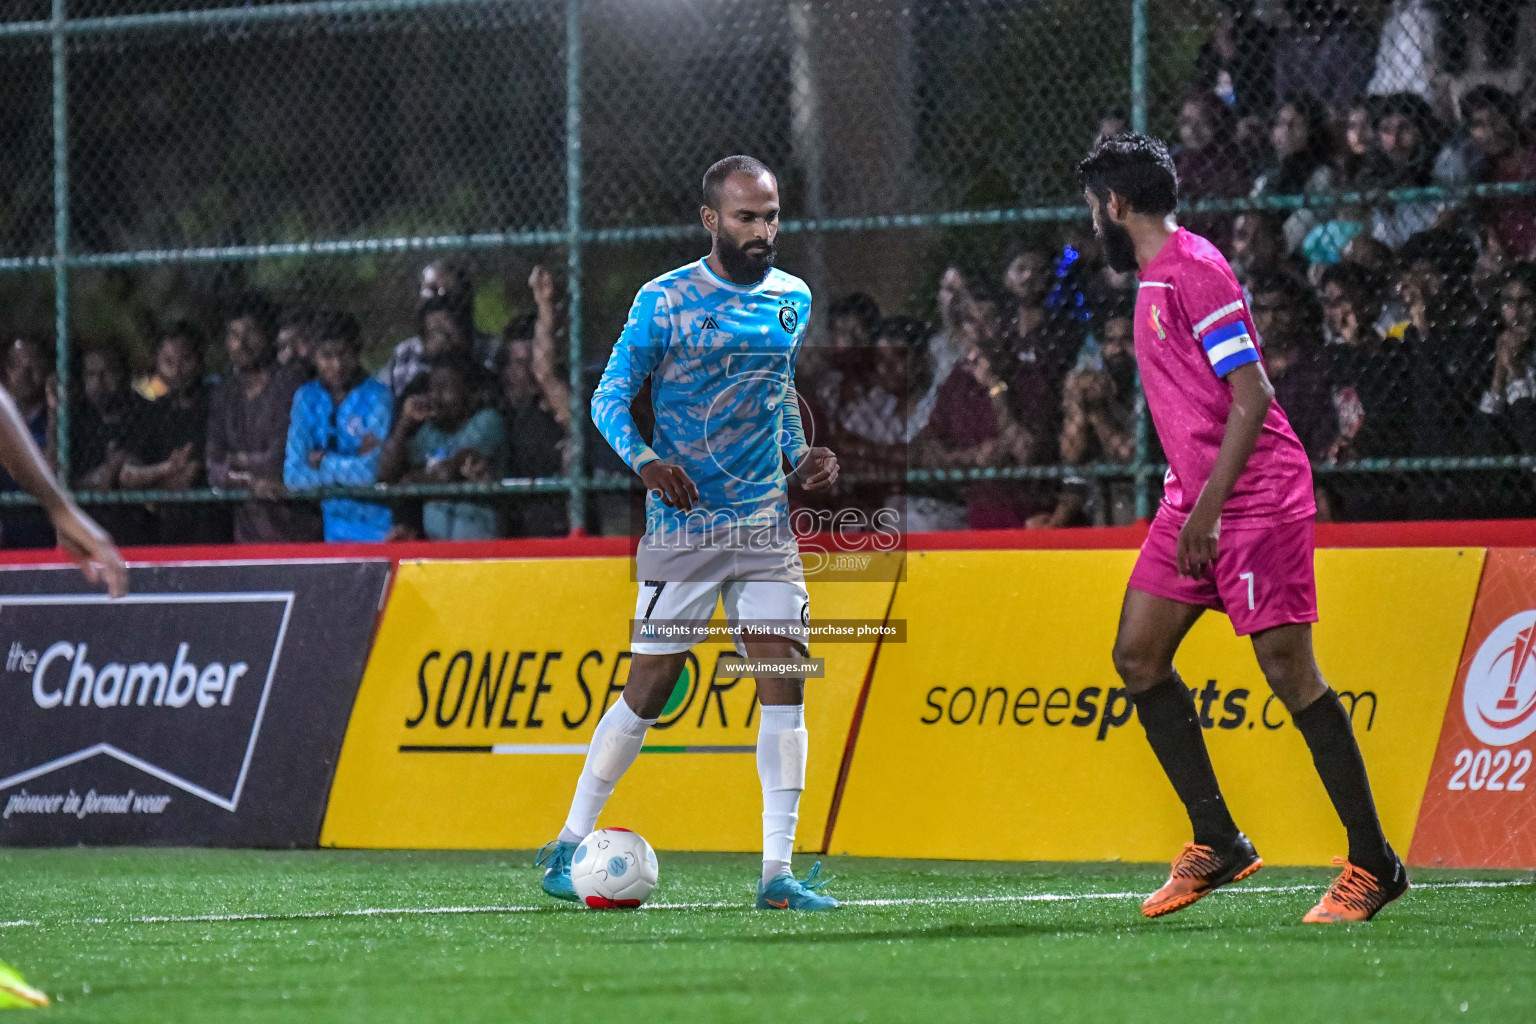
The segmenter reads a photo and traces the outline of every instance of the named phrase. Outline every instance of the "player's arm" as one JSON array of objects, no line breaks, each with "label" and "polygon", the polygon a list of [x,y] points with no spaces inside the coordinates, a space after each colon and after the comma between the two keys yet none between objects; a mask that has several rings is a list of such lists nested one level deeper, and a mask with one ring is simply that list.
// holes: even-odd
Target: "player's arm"
[{"label": "player's arm", "polygon": [[105,585],[112,597],[122,597],[127,591],[127,572],[125,564],[107,533],[82,511],[60,486],[49,468],[8,392],[0,389],[0,462],[22,489],[37,499],[52,521],[60,546],[74,559],[91,582]]},{"label": "player's arm", "polygon": [[1197,334],[1214,371],[1230,384],[1233,395],[1221,445],[1211,472],[1179,536],[1178,563],[1181,574],[1195,577],[1204,574],[1217,555],[1221,511],[1254,451],[1275,393],[1242,319],[1209,328],[1202,334]]},{"label": "player's arm", "polygon": [[666,504],[687,511],[698,501],[698,489],[682,467],[663,461],[645,441],[630,411],[636,395],[659,362],[670,332],[670,319],[663,290],[648,285],[637,294],[625,327],[614,348],[591,403],[591,415],[595,426],[618,455],[639,475],[648,491],[658,493]]},{"label": "player's arm", "polygon": [[803,331],[790,351],[786,392],[781,407],[781,449],[795,474],[801,478],[803,488],[811,492],[832,487],[838,477],[839,467],[836,455],[828,447],[812,447],[807,439],[801,414],[799,395],[795,384],[799,351],[803,336]]}]

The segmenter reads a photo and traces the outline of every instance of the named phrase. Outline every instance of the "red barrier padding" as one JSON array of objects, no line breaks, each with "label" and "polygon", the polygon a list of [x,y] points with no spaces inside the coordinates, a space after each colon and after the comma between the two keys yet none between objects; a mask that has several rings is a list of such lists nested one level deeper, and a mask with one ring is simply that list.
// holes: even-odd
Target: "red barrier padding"
[{"label": "red barrier padding", "polygon": [[[129,548],[124,555],[132,562],[149,563],[386,558],[392,561],[597,557],[626,557],[633,554],[635,541],[627,537],[574,537],[442,542],[419,541],[382,544],[233,545]],[[1383,523],[1334,523],[1317,525],[1317,542],[1319,547],[1536,547],[1536,520],[1492,520]],[[1126,527],[939,532],[908,535],[906,548],[913,551],[966,550],[1065,550],[1138,548],[1147,533],[1145,524]],[[0,565],[57,564],[68,560],[60,550],[0,551]]]}]

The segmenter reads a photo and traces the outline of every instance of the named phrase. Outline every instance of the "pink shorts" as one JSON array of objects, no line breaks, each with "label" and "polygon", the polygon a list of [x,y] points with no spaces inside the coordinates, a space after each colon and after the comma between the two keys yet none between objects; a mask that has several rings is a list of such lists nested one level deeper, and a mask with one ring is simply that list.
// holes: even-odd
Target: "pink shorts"
[{"label": "pink shorts", "polygon": [[1318,622],[1314,566],[1314,522],[1311,517],[1274,526],[1221,530],[1215,564],[1200,578],[1180,577],[1177,567],[1177,543],[1182,525],[1160,511],[1155,517],[1130,578],[1129,588],[1177,602],[1222,611],[1228,615],[1238,636],[1248,636],[1280,625]]}]

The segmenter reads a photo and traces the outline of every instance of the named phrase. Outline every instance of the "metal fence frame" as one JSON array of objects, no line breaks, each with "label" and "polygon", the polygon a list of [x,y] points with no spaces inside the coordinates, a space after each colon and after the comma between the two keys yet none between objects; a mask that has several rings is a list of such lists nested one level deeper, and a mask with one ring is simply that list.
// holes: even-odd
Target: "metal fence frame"
[{"label": "metal fence frame", "polygon": [[[57,372],[61,381],[69,380],[69,271],[76,269],[202,262],[233,262],[282,257],[493,249],[557,244],[567,246],[570,376],[573,425],[569,476],[479,484],[334,487],[290,493],[298,498],[566,493],[573,532],[581,532],[588,493],[626,489],[634,483],[627,477],[584,473],[582,423],[587,414],[582,377],[582,313],[583,245],[679,239],[697,235],[696,224],[597,229],[582,226],[582,0],[565,0],[566,138],[566,212],[564,229],[326,240],[95,253],[71,253],[68,153],[68,42],[73,38],[355,15],[384,14],[459,7],[483,7],[521,0],[326,0],[70,19],[66,0],[52,0],[49,19],[0,23],[0,39],[47,38],[51,44],[54,242],[51,256],[0,256],[0,273],[51,271],[54,277]],[[944,471],[908,470],[909,483],[961,482],[978,479],[1133,479],[1137,518],[1150,516],[1152,482],[1166,467],[1148,462],[1148,416],[1138,394],[1135,459],[1130,463]],[[784,221],[780,230],[793,233],[984,226],[1079,220],[1088,216],[1085,207],[1074,205]],[[1325,208],[1358,203],[1448,201],[1536,193],[1536,181],[1507,184],[1421,188],[1372,192],[1344,191],[1235,200],[1209,200],[1183,205],[1190,212],[1236,212],[1253,209]],[[1536,456],[1377,459],[1315,466],[1322,473],[1383,473],[1536,469]],[[1131,62],[1128,89],[1133,130],[1146,131],[1148,124],[1148,0],[1127,0],[1131,9]],[[151,501],[234,501],[253,497],[246,490],[73,492],[77,500],[98,505]],[[61,480],[69,482],[69,388],[59,391],[58,446]],[[0,493],[0,505],[30,503],[27,494]]]}]

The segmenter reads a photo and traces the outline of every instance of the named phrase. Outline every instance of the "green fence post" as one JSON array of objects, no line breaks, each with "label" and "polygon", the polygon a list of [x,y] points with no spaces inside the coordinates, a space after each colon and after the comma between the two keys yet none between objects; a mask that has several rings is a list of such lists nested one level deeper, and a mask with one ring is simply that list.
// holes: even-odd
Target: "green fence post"
[{"label": "green fence post", "polygon": [[569,379],[571,394],[571,433],[568,452],[569,478],[569,524],[572,535],[585,533],[584,431],[586,415],[583,393],[582,356],[582,244],[581,235],[582,183],[581,122],[581,0],[566,0],[566,88],[567,233]]},{"label": "green fence post", "polygon": [[66,0],[52,0],[51,14],[53,159],[54,163],[54,246],[56,366],[58,399],[57,418],[57,471],[60,481],[67,486],[69,479],[69,390],[68,279],[67,265],[70,227],[68,195],[67,148],[66,13]]},{"label": "green fence post", "polygon": [[[1147,0],[1132,0],[1131,79],[1131,125],[1134,132],[1147,131],[1147,67],[1148,55]],[[1135,515],[1138,520],[1148,519],[1151,515],[1148,422],[1147,408],[1139,374],[1136,379],[1135,470]]]}]

